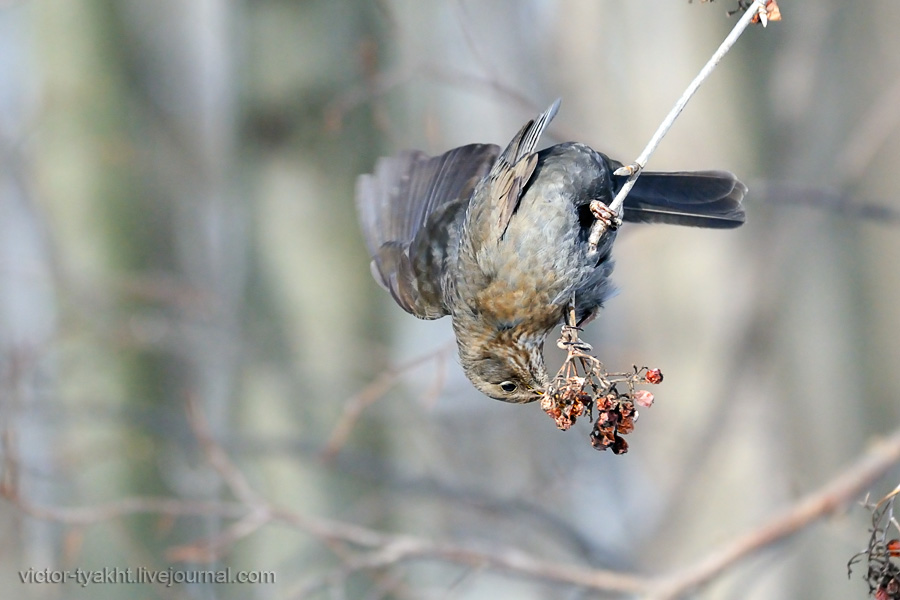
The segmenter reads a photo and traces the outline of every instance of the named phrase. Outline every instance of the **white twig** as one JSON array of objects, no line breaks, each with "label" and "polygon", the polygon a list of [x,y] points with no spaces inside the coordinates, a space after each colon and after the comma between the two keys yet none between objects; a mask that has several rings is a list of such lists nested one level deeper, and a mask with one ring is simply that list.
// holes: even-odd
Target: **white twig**
[{"label": "white twig", "polygon": [[744,31],[755,16],[760,15],[764,18],[766,14],[765,0],[755,0],[753,4],[746,10],[730,33],[688,87],[676,103],[634,163],[621,168],[615,174],[620,175],[631,175],[613,201],[609,208],[614,212],[618,212],[624,201],[649,159],[684,108],[703,82],[707,79]]}]

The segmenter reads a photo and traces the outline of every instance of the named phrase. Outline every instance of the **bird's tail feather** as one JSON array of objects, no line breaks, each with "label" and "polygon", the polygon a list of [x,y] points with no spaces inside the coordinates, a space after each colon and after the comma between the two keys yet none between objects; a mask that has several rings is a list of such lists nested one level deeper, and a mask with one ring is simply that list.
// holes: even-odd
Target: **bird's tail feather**
[{"label": "bird's tail feather", "polygon": [[632,222],[663,223],[709,228],[736,228],[746,220],[741,202],[748,188],[731,173],[726,171],[700,171],[695,172],[646,172],[641,175],[624,202],[624,220]]}]

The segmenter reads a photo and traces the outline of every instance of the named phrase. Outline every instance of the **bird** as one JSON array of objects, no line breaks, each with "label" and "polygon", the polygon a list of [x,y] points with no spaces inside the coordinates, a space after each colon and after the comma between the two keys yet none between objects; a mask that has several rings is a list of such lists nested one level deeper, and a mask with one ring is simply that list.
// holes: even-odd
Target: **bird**
[{"label": "bird", "polygon": [[[498,145],[478,143],[458,147],[433,157],[415,149],[377,160],[373,172],[358,177],[354,198],[361,229],[370,256],[372,276],[405,311],[423,320],[450,316],[462,368],[474,387],[489,397],[511,403],[526,403],[541,399],[549,383],[542,349],[549,332],[565,323],[572,307],[579,327],[590,321],[615,290],[610,278],[613,270],[612,247],[621,222],[662,223],[717,229],[736,228],[746,221],[742,201],[748,189],[733,173],[719,170],[687,172],[643,172],[626,198],[619,215],[607,208],[627,178],[613,174],[624,165],[582,143],[569,141],[536,151],[539,140],[559,109],[559,99],[536,118],[526,122],[502,151]],[[591,230],[599,220],[604,229],[596,246],[590,243]]]}]

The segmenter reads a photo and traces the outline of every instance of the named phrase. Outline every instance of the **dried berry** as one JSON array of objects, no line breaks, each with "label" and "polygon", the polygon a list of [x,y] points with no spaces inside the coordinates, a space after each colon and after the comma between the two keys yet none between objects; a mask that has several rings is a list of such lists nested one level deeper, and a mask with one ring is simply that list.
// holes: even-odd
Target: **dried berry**
[{"label": "dried berry", "polygon": [[620,435],[616,435],[612,446],[612,450],[614,454],[618,455],[626,453],[628,449],[628,443]]},{"label": "dried berry", "polygon": [[592,446],[598,450],[605,450],[611,446],[612,446],[615,441],[615,436],[613,428],[604,428],[595,426],[590,435]]},{"label": "dried berry", "polygon": [[654,396],[651,392],[644,390],[637,390],[634,394],[634,402],[640,406],[648,408],[653,404],[654,400]]},{"label": "dried berry", "polygon": [[651,384],[660,384],[663,380],[663,376],[662,372],[658,369],[654,368],[655,369],[647,369],[644,375],[644,381]]}]

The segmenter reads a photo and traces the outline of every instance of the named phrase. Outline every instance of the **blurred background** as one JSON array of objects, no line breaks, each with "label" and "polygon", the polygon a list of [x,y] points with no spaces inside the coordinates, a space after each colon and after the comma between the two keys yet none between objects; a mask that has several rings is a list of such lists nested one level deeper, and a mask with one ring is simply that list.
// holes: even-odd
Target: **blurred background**
[{"label": "blurred background", "polygon": [[[524,122],[561,96],[562,108],[544,142],[579,140],[624,161],[633,161],[684,88],[734,25],[735,1],[416,0],[7,0],[0,3],[0,422],[3,464],[0,510],[0,578],[3,598],[594,598],[597,593],[485,568],[427,559],[362,569],[354,547],[277,522],[236,532],[233,519],[213,509],[180,516],[113,510],[122,498],[169,498],[188,506],[234,506],[234,494],[204,453],[185,411],[189,402],[254,491],[297,514],[482,548],[512,547],[550,561],[653,575],[687,565],[820,486],[899,422],[900,210],[896,197],[900,184],[900,5],[894,0],[780,0],[784,22],[749,29],[688,107],[649,164],[653,170],[728,169],[749,184],[746,227],[724,232],[657,226],[626,226],[616,246],[618,295],[584,335],[610,370],[657,366],[667,375],[620,457],[591,449],[586,422],[561,433],[537,405],[511,406],[480,396],[458,368],[449,321],[417,322],[373,282],[353,209],[354,180],[380,156],[411,147],[435,153],[476,140],[504,145]],[[703,598],[864,598],[868,589],[860,579],[847,580],[845,562],[868,541],[869,513],[857,506],[727,573],[699,595]],[[24,585],[18,572],[32,568],[258,569],[277,573],[277,583],[265,585]],[[879,497],[900,479],[896,468],[872,493]],[[551,342],[546,355],[554,368],[563,357]]]}]

